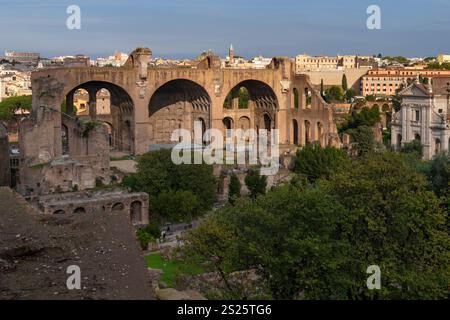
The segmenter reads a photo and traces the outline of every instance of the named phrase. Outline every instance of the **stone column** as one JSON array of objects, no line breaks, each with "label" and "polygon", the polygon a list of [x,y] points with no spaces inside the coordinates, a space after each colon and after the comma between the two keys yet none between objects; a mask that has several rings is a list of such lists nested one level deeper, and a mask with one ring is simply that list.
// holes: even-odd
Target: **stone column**
[{"label": "stone column", "polygon": [[409,107],[407,105],[403,105],[401,111],[402,118],[401,125],[401,132],[402,138],[401,145],[403,146],[406,141],[407,143],[407,139],[408,121],[408,111]]},{"label": "stone column", "polygon": [[97,94],[98,90],[96,89],[90,88],[92,89],[88,89],[89,97],[89,115],[93,121],[94,120],[97,118]]},{"label": "stone column", "polygon": [[73,116],[75,115],[74,108],[74,93],[70,93],[72,94],[68,94],[66,98],[66,114]]}]

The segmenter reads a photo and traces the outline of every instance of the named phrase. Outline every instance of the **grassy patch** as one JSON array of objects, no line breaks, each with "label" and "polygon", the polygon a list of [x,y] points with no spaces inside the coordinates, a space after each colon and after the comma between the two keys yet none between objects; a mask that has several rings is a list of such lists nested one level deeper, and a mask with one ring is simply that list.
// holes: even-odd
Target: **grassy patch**
[{"label": "grassy patch", "polygon": [[159,269],[163,271],[163,273],[160,279],[160,282],[164,282],[167,286],[171,287],[175,287],[177,277],[183,275],[197,275],[203,273],[204,271],[202,267],[188,264],[183,261],[169,260],[164,259],[160,254],[152,254],[145,257],[146,262],[148,267],[154,269]]}]

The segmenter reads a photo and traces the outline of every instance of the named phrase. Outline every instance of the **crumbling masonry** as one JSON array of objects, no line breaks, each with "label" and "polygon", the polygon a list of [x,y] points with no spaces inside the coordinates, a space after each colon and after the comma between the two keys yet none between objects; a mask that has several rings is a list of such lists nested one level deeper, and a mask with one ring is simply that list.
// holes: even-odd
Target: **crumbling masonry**
[{"label": "crumbling masonry", "polygon": [[[115,146],[121,151],[137,155],[147,152],[154,145],[169,144],[172,131],[180,128],[192,131],[194,121],[201,121],[204,129],[215,128],[224,131],[228,129],[278,129],[282,153],[292,153],[305,144],[315,142],[324,145],[339,145],[332,109],[313,88],[307,76],[295,74],[293,61],[288,58],[274,58],[269,66],[261,70],[220,68],[220,58],[211,54],[192,68],[150,66],[151,49],[139,48],[132,52],[126,64],[120,68],[78,67],[43,69],[32,74],[33,106],[31,117],[22,122],[20,132],[20,149],[21,161],[19,191],[25,195],[44,195],[56,192],[83,190],[95,187],[97,181],[107,184],[114,178],[109,168],[110,152],[110,140],[107,127],[115,137]],[[73,109],[74,93],[81,88],[89,93],[89,120],[80,120]],[[107,120],[96,112],[97,94],[101,90],[108,90],[111,101],[111,118]],[[239,101],[242,90],[246,91],[249,103],[243,107]],[[65,104],[64,113],[61,107]]]}]

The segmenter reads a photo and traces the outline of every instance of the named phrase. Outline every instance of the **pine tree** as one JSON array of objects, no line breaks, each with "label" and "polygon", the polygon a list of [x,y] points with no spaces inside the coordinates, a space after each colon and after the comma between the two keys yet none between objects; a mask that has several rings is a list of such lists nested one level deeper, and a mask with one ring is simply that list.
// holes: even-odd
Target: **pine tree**
[{"label": "pine tree", "polygon": [[346,75],[344,74],[342,78],[342,87],[345,93],[348,89],[348,84]]}]

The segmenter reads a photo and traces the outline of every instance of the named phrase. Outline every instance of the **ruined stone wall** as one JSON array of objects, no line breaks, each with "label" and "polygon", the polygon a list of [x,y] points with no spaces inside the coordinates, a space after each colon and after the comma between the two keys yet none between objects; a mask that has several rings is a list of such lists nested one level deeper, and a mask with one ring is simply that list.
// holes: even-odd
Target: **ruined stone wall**
[{"label": "ruined stone wall", "polygon": [[7,131],[5,126],[0,122],[0,186],[9,186],[11,182],[10,159],[10,155],[8,135]]},{"label": "ruined stone wall", "polygon": [[36,204],[39,210],[44,214],[56,214],[60,215],[71,214],[82,214],[110,213],[113,211],[122,211],[130,215],[130,219],[132,223],[146,225],[149,223],[149,196],[145,193],[129,193],[125,190],[117,189],[115,190],[85,191],[42,196],[38,199]]},{"label": "ruined stone wall", "polygon": [[[87,90],[92,98],[98,90],[106,89],[110,92],[113,108],[113,132],[119,140],[117,147],[135,154],[142,154],[149,151],[152,143],[165,142],[173,129],[181,127],[191,130],[193,121],[202,118],[208,128],[224,129],[223,121],[225,117],[232,117],[236,128],[265,128],[264,115],[269,115],[271,122],[270,126],[279,130],[280,143],[289,151],[307,143],[317,141],[324,145],[339,145],[331,107],[322,100],[307,76],[296,76],[292,60],[284,57],[275,58],[267,69],[221,69],[216,56],[209,56],[195,68],[161,68],[149,67],[151,49],[139,48],[132,53],[128,62],[121,68],[74,67],[68,68],[43,69],[32,74],[33,106],[31,117],[22,122],[20,133],[21,173],[20,191],[43,194],[60,190],[82,189],[94,187],[96,178],[101,177],[106,184],[109,179],[109,139],[107,133],[95,129],[86,136],[84,130],[76,120],[61,115],[61,103],[73,102],[73,93],[80,88]],[[245,82],[252,82],[250,88],[254,97],[249,109],[229,111],[224,108],[225,99],[232,90]],[[174,104],[163,100],[154,114],[150,113],[152,98],[173,80],[182,83],[180,97]],[[299,91],[300,108],[294,109],[294,87]],[[294,137],[293,119],[298,123],[298,137]],[[309,90],[312,104],[308,105],[305,89]],[[63,141],[62,129],[67,131],[68,141]],[[95,106],[96,102],[91,100],[89,104]],[[306,131],[305,122],[310,125]],[[169,90],[162,93],[174,93]],[[67,149],[62,143],[68,143]]]},{"label": "ruined stone wall", "polygon": [[[101,125],[97,125],[88,130],[75,121],[66,119],[63,122],[69,133],[69,155],[55,158],[51,152],[51,147],[47,148],[40,146],[39,150],[33,142],[37,139],[45,139],[46,132],[52,133],[52,121],[44,122],[37,126],[30,127],[27,125],[22,126],[30,130],[21,130],[20,148],[26,152],[21,154],[20,183],[17,189],[24,195],[37,195],[78,190],[83,190],[96,187],[96,183],[100,181],[104,184],[108,184],[111,179],[111,173],[109,169],[109,143],[106,128]],[[39,154],[36,158],[24,156],[35,153]]]},{"label": "ruined stone wall", "polygon": [[[319,92],[314,89],[307,76],[300,75],[295,77],[293,87],[297,89],[299,94],[299,104],[298,108],[294,108],[294,102],[292,102],[290,113],[290,121],[286,122],[290,130],[290,142],[294,142],[294,119],[297,123],[298,129],[298,145],[303,146],[307,143],[317,142],[324,146],[331,145],[336,147],[340,147],[336,124],[334,118],[332,107],[323,100]],[[308,100],[307,95],[311,95]],[[294,99],[294,93],[291,98]]]}]

